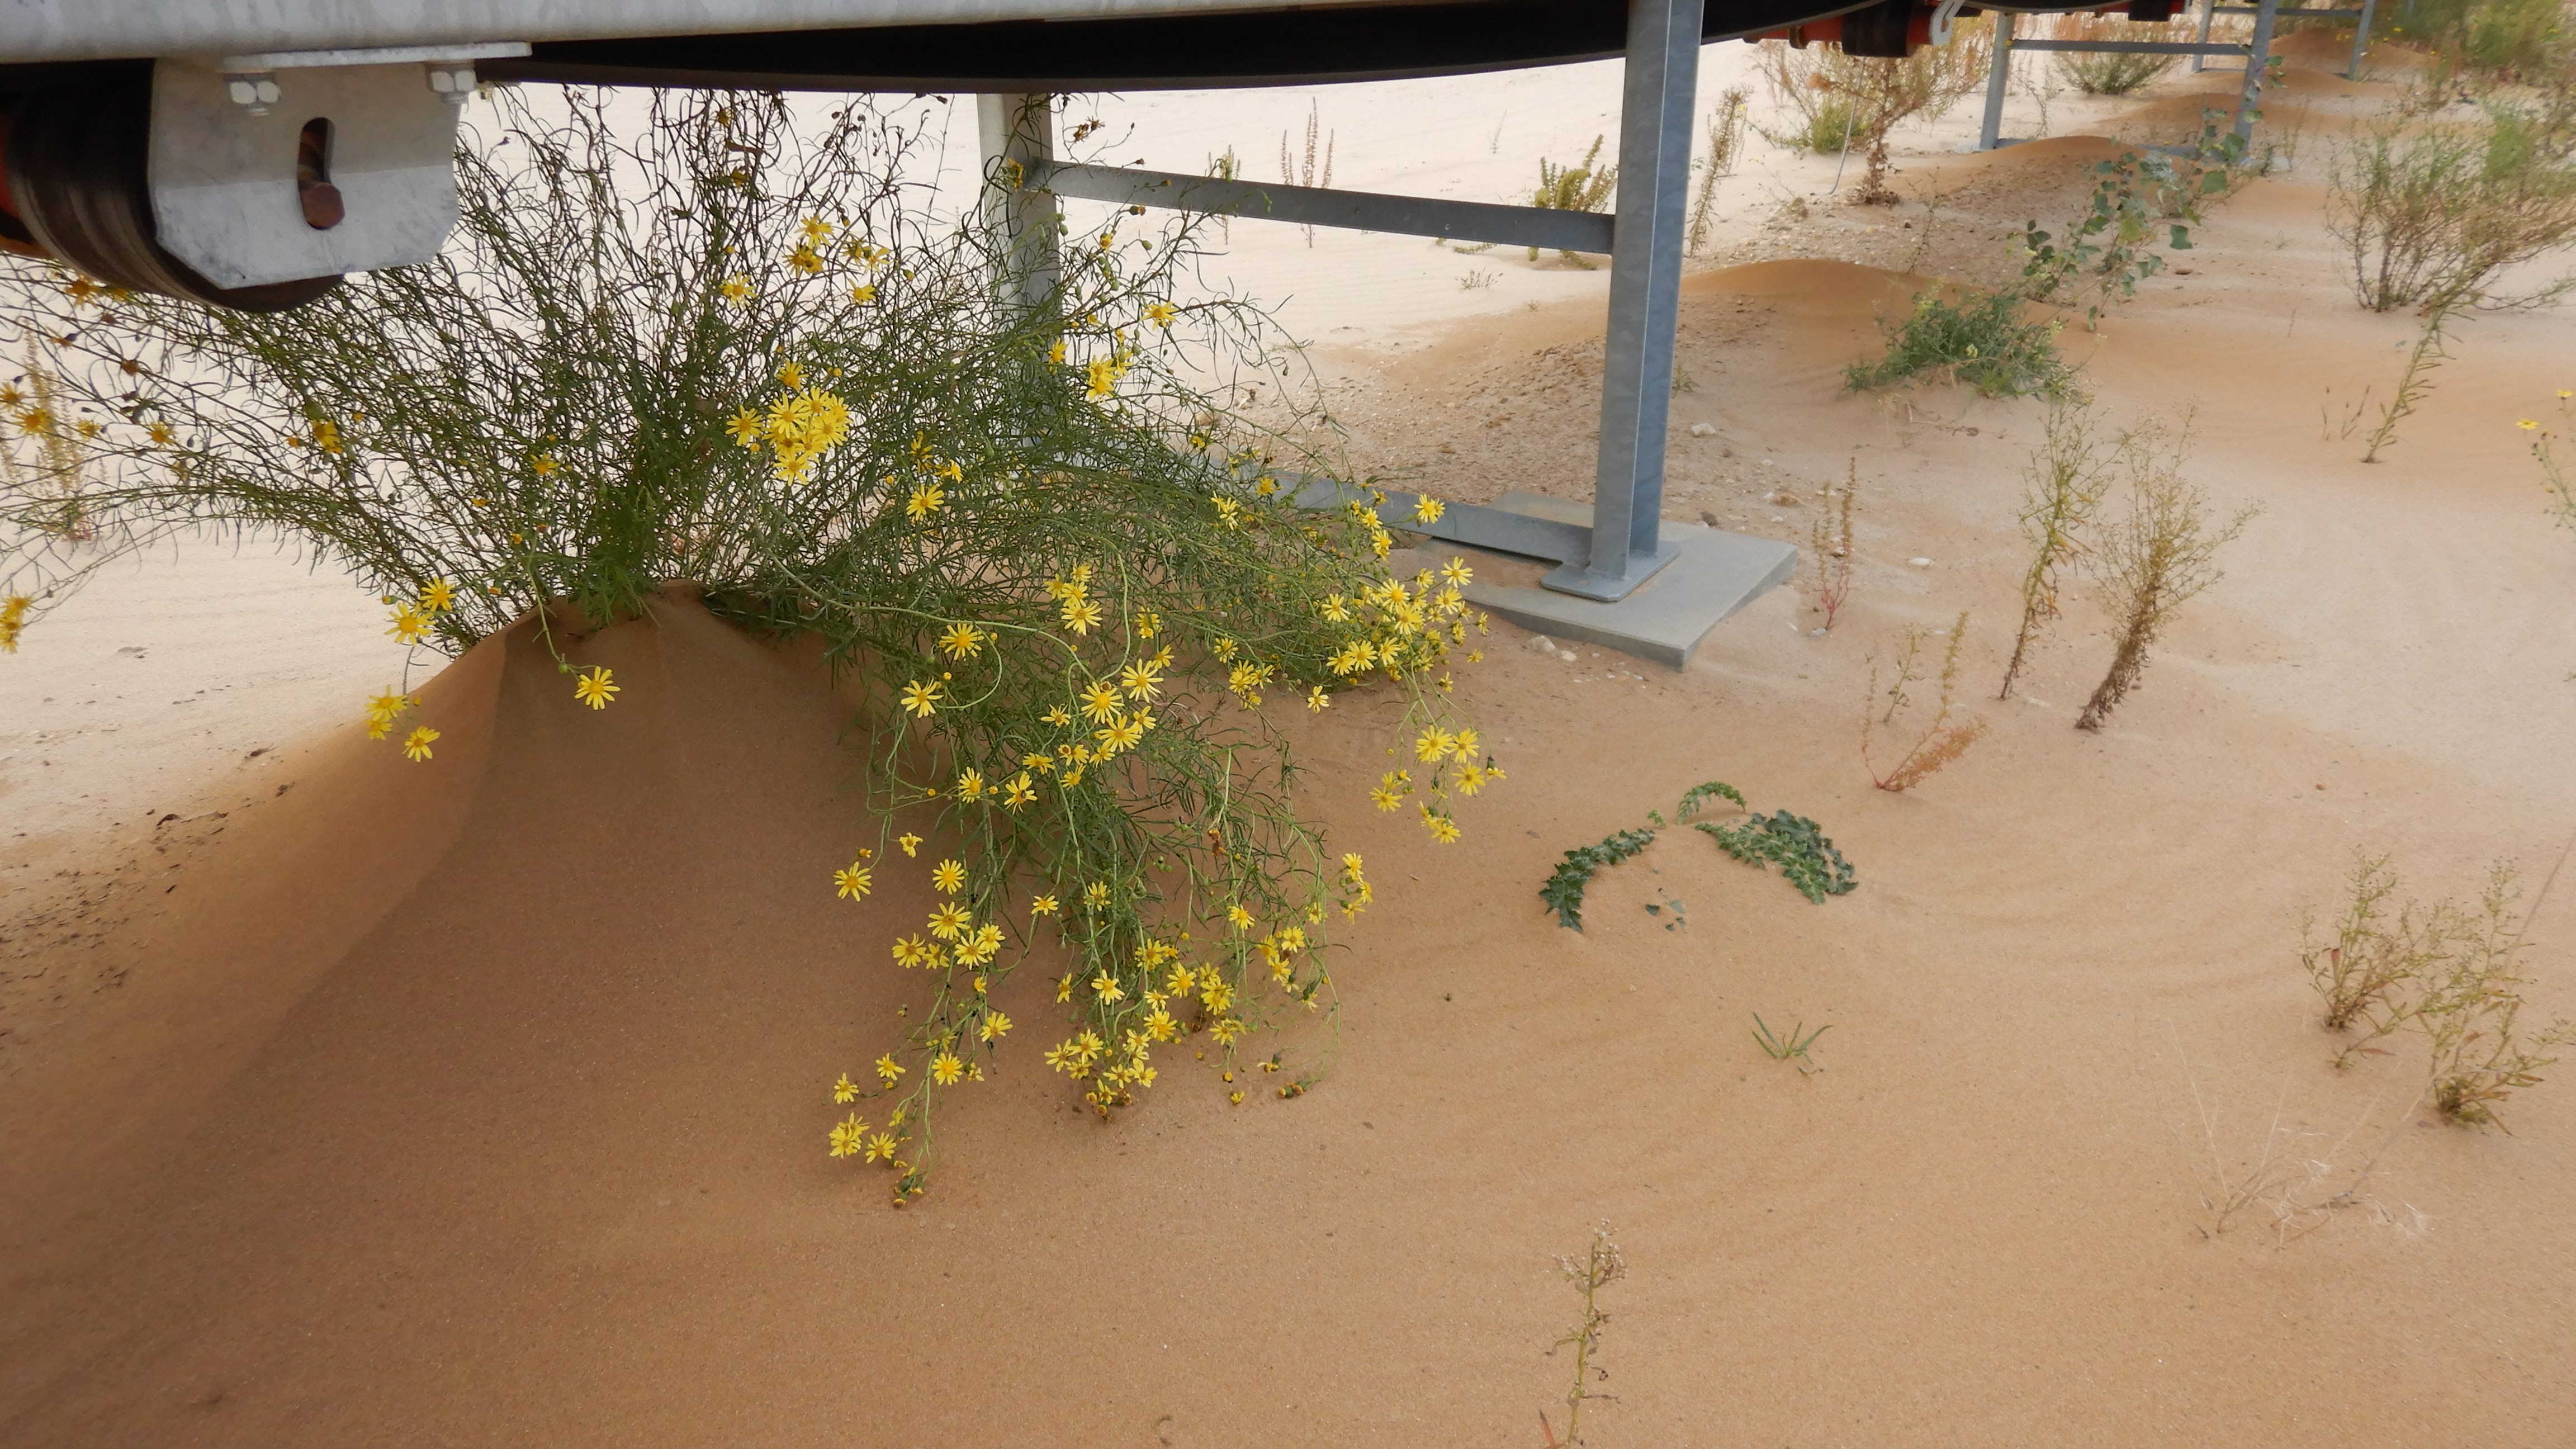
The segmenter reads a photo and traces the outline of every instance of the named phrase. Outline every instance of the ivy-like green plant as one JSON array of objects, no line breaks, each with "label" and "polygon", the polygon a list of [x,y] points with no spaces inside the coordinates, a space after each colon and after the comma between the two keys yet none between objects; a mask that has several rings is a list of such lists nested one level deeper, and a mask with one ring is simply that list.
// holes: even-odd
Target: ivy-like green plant
[{"label": "ivy-like green plant", "polygon": [[[1731,857],[1752,865],[1776,864],[1790,883],[1815,904],[1857,888],[1853,868],[1812,820],[1781,810],[1767,816],[1750,811],[1742,792],[1726,782],[1710,781],[1687,790],[1678,802],[1673,820],[1708,834]],[[1660,812],[1649,811],[1651,826],[1619,831],[1596,844],[1567,851],[1539,892],[1544,906],[1556,912],[1560,926],[1581,932],[1581,904],[1596,871],[1640,854],[1670,824]],[[1693,820],[1704,805],[1715,797],[1731,801],[1747,817],[1729,822]]]},{"label": "ivy-like green plant", "polygon": [[1854,870],[1815,821],[1782,809],[1769,816],[1751,812],[1745,820],[1727,823],[1698,821],[1693,827],[1707,834],[1732,858],[1751,865],[1776,864],[1785,878],[1813,903],[1821,904],[1827,895],[1847,894],[1857,886]]},{"label": "ivy-like green plant", "polygon": [[1545,905],[1556,912],[1560,926],[1581,932],[1581,908],[1588,883],[1599,868],[1635,857],[1656,839],[1658,831],[1641,828],[1617,832],[1596,844],[1569,850],[1539,892]]}]

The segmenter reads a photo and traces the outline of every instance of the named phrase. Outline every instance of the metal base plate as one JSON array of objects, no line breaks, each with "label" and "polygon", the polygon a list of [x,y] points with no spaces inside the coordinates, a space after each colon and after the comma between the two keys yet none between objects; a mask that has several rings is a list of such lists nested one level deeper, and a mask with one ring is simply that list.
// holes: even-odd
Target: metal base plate
[{"label": "metal base plate", "polygon": [[[1601,602],[1541,587],[1511,586],[1480,579],[1466,586],[1465,596],[1477,606],[1532,631],[1567,640],[1579,640],[1679,669],[1685,667],[1704,637],[1719,622],[1792,576],[1799,553],[1789,544],[1668,520],[1660,526],[1664,543],[1677,555],[1669,565],[1617,602]],[[1588,522],[1589,505],[1516,491],[1496,500],[1496,509],[1566,523]]]},{"label": "metal base plate", "polygon": [[1655,553],[1649,556],[1630,554],[1624,573],[1613,576],[1596,575],[1586,563],[1566,562],[1543,577],[1541,583],[1546,589],[1604,602],[1615,602],[1626,597],[1680,557],[1680,545],[1667,538],[1660,542]]}]

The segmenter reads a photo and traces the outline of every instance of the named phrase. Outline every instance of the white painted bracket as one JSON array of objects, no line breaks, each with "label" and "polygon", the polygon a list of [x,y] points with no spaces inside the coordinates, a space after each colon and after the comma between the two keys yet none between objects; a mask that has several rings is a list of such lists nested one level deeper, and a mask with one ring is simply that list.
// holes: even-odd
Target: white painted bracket
[{"label": "white painted bracket", "polygon": [[[332,61],[293,65],[285,86],[270,85],[257,107],[237,102],[231,88],[246,62],[292,62],[317,53],[155,62],[148,172],[158,239],[163,247],[220,287],[237,288],[418,263],[435,255],[455,221],[453,66],[471,62],[443,53],[439,61],[410,54],[346,65]],[[297,164],[305,127],[314,120],[328,121],[327,174],[341,198],[343,218],[326,229],[309,224],[299,191]],[[420,67],[444,63],[450,68],[451,90],[442,92],[423,80]]]}]

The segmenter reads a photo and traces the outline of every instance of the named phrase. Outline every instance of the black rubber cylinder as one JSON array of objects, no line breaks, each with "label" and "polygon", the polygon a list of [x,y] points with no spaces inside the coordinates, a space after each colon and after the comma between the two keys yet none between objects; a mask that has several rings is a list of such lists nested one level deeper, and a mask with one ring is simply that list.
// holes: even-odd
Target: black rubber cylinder
[{"label": "black rubber cylinder", "polygon": [[83,87],[27,93],[18,99],[8,123],[5,163],[11,209],[38,248],[106,284],[250,312],[275,312],[310,302],[342,283],[338,275],[238,288],[221,288],[159,245],[148,185],[150,83],[119,80]]}]

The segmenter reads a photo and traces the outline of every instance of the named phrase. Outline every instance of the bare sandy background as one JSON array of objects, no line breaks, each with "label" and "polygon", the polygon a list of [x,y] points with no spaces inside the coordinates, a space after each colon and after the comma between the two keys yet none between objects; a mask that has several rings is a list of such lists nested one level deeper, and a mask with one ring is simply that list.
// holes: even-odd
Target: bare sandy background
[{"label": "bare sandy background", "polygon": [[[850,906],[824,885],[856,830],[841,710],[806,657],[758,648],[681,604],[582,643],[629,688],[593,716],[524,638],[493,639],[421,688],[439,757],[417,767],[360,738],[358,705],[401,666],[364,595],[263,552],[200,548],[110,575],[0,667],[0,1442],[31,1445],[922,1443],[1535,1445],[1567,1367],[1544,1353],[1575,1309],[1549,1263],[1608,1218],[1633,1268],[1615,1290],[1594,1444],[2569,1443],[2576,1416],[2576,1094],[2556,1080],[2507,1104],[2510,1136],[2412,1120],[2414,1055],[2333,1074],[2294,951],[2357,848],[2393,850],[2419,892],[2463,895],[2498,854],[2547,877],[2576,828],[2569,535],[2552,528],[2514,421],[2576,381],[2576,332],[2563,314],[2478,319],[2388,461],[2366,468],[2334,418],[2395,374],[2409,319],[2357,313],[2337,278],[2314,153],[2227,202],[2186,266],[2070,349],[2110,422],[2195,409],[2194,479],[2259,516],[2104,735],[2068,727],[2107,654],[2097,614],[2075,611],[2012,703],[1990,703],[2020,560],[2012,518],[2040,409],[1936,389],[1893,400],[1841,394],[1837,374],[1913,290],[1895,271],[1960,274],[2031,209],[2079,194],[2093,141],[1956,157],[1957,117],[1916,140],[1902,178],[1963,199],[1864,211],[1817,199],[1801,224],[1733,204],[1725,263],[1688,283],[1670,513],[1802,542],[1820,485],[1860,469],[1859,587],[1841,623],[1818,639],[1805,576],[1721,628],[1689,671],[1536,653],[1505,628],[1460,685],[1512,773],[1450,849],[1365,806],[1389,707],[1355,696],[1300,728],[1321,811],[1386,884],[1348,941],[1338,1062],[1310,1096],[1229,1108],[1213,1075],[1174,1069],[1140,1111],[1095,1123],[1025,1049],[945,1120],[946,1165],[926,1200],[889,1212],[880,1178],[825,1159],[826,1082],[881,1050],[905,984],[875,963],[917,882]],[[1492,289],[1368,271],[1418,243],[1322,236],[1312,275],[1353,278],[1326,367],[1361,460],[1468,499],[1516,486],[1586,496],[1601,277],[1505,262]],[[1599,879],[1581,936],[1556,928],[1533,894],[1555,858],[1716,777],[1821,821],[1860,870],[1860,891],[1818,907],[1684,831]],[[1994,735],[1916,794],[1872,790],[1856,751],[1868,658],[1971,608],[1968,691]],[[2210,1238],[2201,1190],[2258,1154],[2276,1117],[2288,1151],[2351,1172],[2387,1136],[2373,1197],[2284,1249],[2256,1223]],[[2532,923],[2540,1012],[2576,1010],[2576,887],[2559,880]],[[1831,1027],[1806,1078],[1754,1048],[1751,1013]],[[1237,224],[1264,264],[1308,251],[1293,231]],[[2373,98],[2315,83],[2319,135]]]}]

